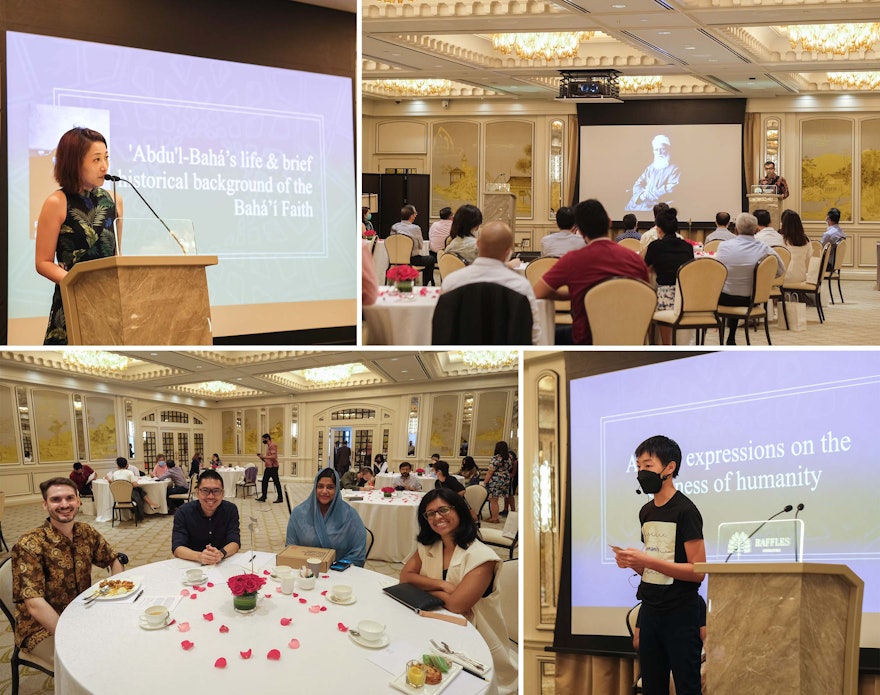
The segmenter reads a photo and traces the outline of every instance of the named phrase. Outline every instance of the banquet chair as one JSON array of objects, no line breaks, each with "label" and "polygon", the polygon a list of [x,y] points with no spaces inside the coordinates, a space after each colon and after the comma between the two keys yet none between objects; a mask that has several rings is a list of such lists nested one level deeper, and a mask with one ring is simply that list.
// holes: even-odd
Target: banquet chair
[{"label": "banquet chair", "polygon": [[128,510],[132,512],[136,527],[138,522],[138,515],[137,504],[132,500],[134,486],[131,482],[124,480],[116,480],[109,483],[110,492],[113,498],[114,502],[112,509],[111,528],[114,526],[118,514],[118,518],[122,523],[122,511]]},{"label": "banquet chair", "polygon": [[703,244],[703,253],[713,253],[717,252],[718,246],[723,242],[719,238],[714,240],[710,241]]},{"label": "banquet chair", "polygon": [[537,258],[528,263],[525,269],[525,276],[533,288],[539,279],[540,280],[546,272],[552,268],[559,259],[558,257],[545,256]]},{"label": "banquet chair", "polygon": [[519,640],[518,623],[518,597],[519,593],[518,570],[518,558],[504,561],[499,574],[499,583],[501,611],[507,629],[509,640],[514,644],[518,644]]},{"label": "banquet chair", "polygon": [[[752,292],[748,306],[733,306],[719,305],[718,310],[719,315],[724,318],[739,318],[745,321],[745,335],[748,346],[750,341],[748,328],[750,321],[763,318],[768,345],[772,344],[769,331],[769,324],[767,318],[767,305],[769,301],[772,284],[778,268],[778,262],[775,255],[768,255],[755,265],[753,272]],[[723,343],[724,338],[723,331],[719,336],[719,342]]]},{"label": "banquet chair", "polygon": [[533,315],[528,297],[502,285],[490,282],[480,282],[464,285],[440,295],[432,317],[432,345],[530,345],[532,341]]},{"label": "banquet chair", "polygon": [[[638,603],[629,610],[626,615],[626,626],[631,639],[634,637],[636,627],[641,604],[642,603]],[[635,665],[635,675],[633,680],[632,691],[633,695],[637,695],[642,693],[642,681],[638,656],[636,654]]]},{"label": "banquet chair", "polygon": [[481,541],[485,544],[505,548],[509,548],[509,558],[513,560],[514,552],[518,543],[518,512],[509,512],[505,523],[503,529],[499,530],[494,528],[482,527],[480,530]]},{"label": "banquet chair", "polygon": [[676,345],[676,333],[678,329],[695,329],[697,333],[697,344],[704,344],[707,329],[716,326],[721,334],[723,327],[718,312],[718,300],[727,276],[727,268],[720,262],[712,258],[700,257],[689,261],[680,266],[677,272],[675,303],[674,309],[657,311],[653,315],[653,324],[657,326],[669,326],[672,330],[672,345]]},{"label": "banquet chair", "polygon": [[2,521],[4,516],[5,502],[5,492],[0,491],[0,547],[4,547],[6,552],[9,552],[9,548],[6,542],[2,532]]},{"label": "banquet chair", "polygon": [[618,244],[623,247],[631,250],[640,255],[641,249],[641,244],[640,240],[633,238],[630,237],[619,240]]},{"label": "banquet chair", "polygon": [[837,241],[832,247],[830,259],[828,263],[829,267],[824,273],[824,277],[828,279],[829,294],[832,304],[834,304],[833,294],[831,282],[833,277],[836,275],[838,290],[842,303],[844,303],[841,286],[841,270],[846,254],[848,244],[848,240],[845,238]]},{"label": "banquet chair", "polygon": [[170,501],[174,500],[178,501],[182,504],[192,500],[198,483],[198,476],[191,476],[189,483],[189,488],[187,492],[183,493],[176,493],[168,495],[167,498]]},{"label": "banquet chair", "polygon": [[292,508],[290,492],[289,487],[286,483],[281,487],[283,487],[283,492],[284,498],[289,514],[292,512]]},{"label": "banquet chair", "polygon": [[612,277],[598,283],[587,291],[584,298],[584,304],[593,339],[593,345],[644,345],[657,304],[656,290],[643,280],[623,277]]},{"label": "banquet chair", "polygon": [[245,469],[242,479],[236,482],[236,491],[235,495],[237,498],[240,489],[244,498],[248,497],[248,490],[253,489],[253,493],[256,494],[257,487],[256,482],[258,470],[256,464],[250,464]]},{"label": "banquet chair", "polygon": [[772,281],[770,299],[779,301],[781,305],[787,331],[789,326],[785,302],[785,297],[782,291],[782,285],[784,282],[786,272],[791,262],[791,252],[786,246],[772,246],[771,248],[779,255],[783,263],[783,274]]},{"label": "banquet chair", "polygon": [[[384,242],[389,261],[389,268],[398,265],[411,265],[410,261],[416,250],[413,239],[405,235],[399,234],[392,234]],[[416,270],[422,271],[425,266],[413,265]],[[389,284],[387,280],[385,284]]]},{"label": "banquet chair", "polygon": [[[21,650],[14,644],[15,640],[13,638],[13,646],[10,658],[10,662],[12,681],[12,695],[18,695],[20,675],[19,671],[21,667],[28,667],[36,669],[51,677],[54,677],[54,661],[48,661]],[[0,565],[0,607],[5,615],[14,634],[16,622],[14,615],[13,587],[12,578],[12,565],[11,558],[6,558]]]},{"label": "banquet chair", "polygon": [[810,243],[812,251],[812,256],[818,258],[822,255],[823,246],[821,242],[815,240],[811,240]]},{"label": "banquet chair", "polygon": [[482,515],[488,495],[487,489],[481,485],[471,485],[465,487],[465,498],[471,509],[476,515],[476,520],[478,525],[482,518]]},{"label": "banquet chair", "polygon": [[453,252],[445,252],[438,258],[438,266],[441,282],[450,274],[455,271],[466,267],[468,264],[461,256]]},{"label": "banquet chair", "polygon": [[827,261],[831,251],[831,244],[826,244],[819,259],[819,266],[820,270],[815,282],[810,282],[806,280],[802,282],[789,284],[783,283],[782,288],[782,292],[789,291],[794,291],[805,294],[812,294],[814,298],[820,323],[824,323],[824,312],[821,303],[821,291],[824,279],[824,270],[827,266]]},{"label": "banquet chair", "polygon": [[369,555],[374,544],[375,538],[373,532],[369,528],[365,527],[366,535],[366,548],[365,559],[369,558]]}]

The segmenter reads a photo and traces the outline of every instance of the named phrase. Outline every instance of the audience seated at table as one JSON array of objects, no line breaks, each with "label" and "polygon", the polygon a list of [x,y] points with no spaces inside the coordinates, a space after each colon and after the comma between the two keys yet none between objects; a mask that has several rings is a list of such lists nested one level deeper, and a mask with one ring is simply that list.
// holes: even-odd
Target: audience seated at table
[{"label": "audience seated at table", "polygon": [[821,239],[821,243],[823,246],[828,243],[835,243],[847,237],[844,231],[840,228],[839,224],[841,213],[838,208],[832,207],[827,211],[826,220],[827,228]]},{"label": "audience seated at table", "polygon": [[716,229],[705,238],[704,243],[717,240],[719,241],[723,241],[731,239],[735,236],[734,233],[729,230],[730,218],[730,214],[726,212],[718,212],[715,217],[716,225]]},{"label": "audience seated at table", "polygon": [[499,498],[506,498],[509,494],[512,472],[512,467],[507,442],[500,441],[495,444],[494,454],[484,480],[488,495],[490,510],[490,517],[487,523],[500,523],[499,512]]},{"label": "audience seated at table", "polygon": [[199,474],[197,485],[197,498],[181,506],[174,515],[172,534],[172,552],[175,557],[208,565],[218,564],[238,551],[241,545],[238,506],[224,499],[224,484],[221,475],[212,469],[208,469]]},{"label": "audience seated at table", "polygon": [[222,461],[217,453],[213,453],[211,457],[210,467],[215,470],[223,466]]},{"label": "audience seated at table", "polygon": [[364,566],[366,555],[366,530],[359,515],[341,496],[341,488],[336,471],[331,468],[325,468],[316,475],[314,487],[308,498],[293,509],[287,527],[286,544],[310,547],[333,548],[336,552],[336,560],[347,560],[360,567]]},{"label": "audience seated at table", "polygon": [[555,216],[557,226],[559,231],[544,236],[541,242],[542,247],[541,256],[547,256],[560,257],[569,251],[581,249],[586,245],[583,238],[575,227],[575,222],[572,208],[564,206],[558,209]]},{"label": "audience seated at table", "polygon": [[647,249],[648,245],[659,238],[659,230],[656,224],[656,219],[659,212],[669,207],[668,203],[660,202],[653,205],[652,212],[655,220],[655,224],[640,236],[640,255],[643,255]]},{"label": "audience seated at table", "polygon": [[450,240],[445,248],[446,252],[458,254],[467,264],[473,263],[478,253],[476,238],[474,232],[479,228],[483,221],[482,212],[475,205],[464,204],[456,212],[451,223]]},{"label": "audience seated at table", "polygon": [[391,485],[397,490],[416,491],[421,491],[422,487],[421,483],[416,477],[411,474],[412,467],[409,462],[404,461],[399,466],[399,475],[394,478]]},{"label": "audience seated at table", "polygon": [[358,469],[350,468],[342,477],[340,482],[342,489],[353,490],[372,490],[374,487],[374,480],[373,471],[370,466],[363,466]]},{"label": "audience seated at table", "polygon": [[387,459],[383,454],[379,453],[374,456],[373,472],[376,475],[387,472]]},{"label": "audience seated at table", "polygon": [[[163,481],[170,478],[172,484],[167,490],[166,497],[175,494],[184,494],[189,492],[189,482],[183,472],[176,464],[173,460],[168,460],[166,467],[166,472],[162,475],[156,478],[157,481]],[[182,503],[177,504],[169,498],[168,503],[169,512],[177,509]]]},{"label": "audience seated at table", "polygon": [[755,238],[770,246],[779,245],[783,245],[784,240],[781,234],[771,226],[771,217],[769,211],[762,209],[757,209],[752,212],[757,221],[757,230]]},{"label": "audience seated at table", "polygon": [[481,480],[480,475],[480,471],[476,464],[475,459],[471,456],[463,456],[461,466],[459,473],[465,480],[465,486],[479,485]]},{"label": "audience seated at table", "polygon": [[[678,228],[677,211],[674,207],[660,211],[655,221],[659,231],[659,238],[649,245],[644,256],[645,265],[656,274],[658,302],[656,311],[674,310],[678,268],[694,258],[694,248],[689,242],[677,236]],[[663,344],[671,344],[671,327],[663,326],[660,331]]]},{"label": "audience seated at table", "polygon": [[465,499],[451,490],[440,488],[427,492],[418,508],[419,531],[417,552],[408,560],[401,572],[400,581],[412,584],[442,599],[447,610],[463,615],[472,622],[488,645],[492,654],[495,683],[502,694],[517,692],[517,668],[508,651],[508,635],[501,611],[499,581],[502,562],[493,550],[478,540],[478,531]]},{"label": "audience seated at table", "polygon": [[[519,307],[521,303],[527,302],[532,315],[531,344],[538,345],[542,337],[540,320],[535,294],[529,281],[522,275],[505,265],[513,251],[514,237],[509,227],[501,221],[492,221],[485,225],[476,243],[479,255],[472,264],[448,276],[442,285],[442,294],[438,309],[444,304],[451,293],[459,291],[456,302],[449,305],[450,318],[457,326],[449,326],[449,336],[456,339],[467,333],[466,327],[482,320],[480,316],[487,308],[470,296],[467,287],[482,284],[497,285],[501,291],[516,298],[518,302],[503,303],[506,295],[497,297],[497,306],[492,308],[498,313],[494,318],[501,323],[495,334],[500,336],[505,334],[509,336],[515,333],[517,316],[520,310],[525,311],[525,306]],[[436,334],[438,327],[435,312],[434,330]],[[509,340],[498,343],[510,344]],[[437,343],[437,334],[432,337]]]},{"label": "audience seated at table", "polygon": [[439,460],[434,464],[434,468],[436,475],[435,488],[446,488],[458,494],[464,495],[465,491],[465,486],[449,473],[449,465],[447,461]]},{"label": "audience seated at table", "polygon": [[131,482],[133,486],[132,495],[132,499],[136,504],[135,513],[136,518],[139,522],[144,519],[144,505],[147,504],[154,510],[160,508],[152,500],[148,498],[145,491],[139,487],[139,476],[131,471],[128,466],[128,461],[123,457],[118,457],[116,460],[117,469],[108,473],[105,477],[109,482],[121,480]]},{"label": "audience seated at table", "polygon": [[812,254],[812,247],[804,229],[800,215],[794,211],[786,209],[782,214],[781,231],[784,241],[784,245],[792,255],[787,268],[783,285],[805,282],[807,272]]},{"label": "audience seated at table", "polygon": [[[535,285],[535,295],[540,299],[571,300],[572,328],[572,339],[575,344],[591,344],[592,338],[584,304],[584,296],[591,287],[605,279],[617,276],[630,277],[648,281],[648,272],[645,263],[638,254],[612,241],[609,235],[611,221],[605,209],[598,200],[588,199],[575,205],[575,217],[578,228],[587,241],[586,248],[568,253],[553,265]],[[642,238],[643,243],[647,232]]]},{"label": "audience seated at table", "polygon": [[638,219],[633,213],[628,213],[621,218],[625,231],[617,235],[614,240],[617,244],[624,239],[630,238],[640,240],[642,236],[638,229]]},{"label": "audience seated at table", "polygon": [[432,224],[429,230],[429,254],[436,260],[438,256],[439,252],[443,251],[449,238],[452,224],[452,208],[447,206],[440,209],[439,214],[440,219]]},{"label": "audience seated at table", "polygon": [[160,453],[161,454],[157,454],[155,463],[150,473],[151,477],[157,478],[166,474],[167,472],[167,468],[166,459],[164,454]]},{"label": "audience seated at table", "polygon": [[413,248],[410,260],[410,264],[414,266],[422,266],[422,286],[434,285],[433,272],[435,264],[435,259],[429,255],[427,256],[420,255],[423,240],[421,228],[414,223],[418,214],[415,206],[408,204],[402,207],[400,214],[401,221],[392,225],[390,232],[393,235],[398,234],[410,237],[413,241]]},{"label": "audience seated at table", "polygon": [[77,485],[80,496],[92,496],[92,482],[96,477],[96,473],[90,466],[75,462],[72,471],[68,477]]}]

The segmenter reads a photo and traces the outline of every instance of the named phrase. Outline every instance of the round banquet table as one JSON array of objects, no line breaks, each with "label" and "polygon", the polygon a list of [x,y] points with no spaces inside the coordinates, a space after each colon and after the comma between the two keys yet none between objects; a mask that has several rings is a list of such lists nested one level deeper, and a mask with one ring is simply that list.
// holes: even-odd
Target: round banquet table
[{"label": "round banquet table", "polygon": [[[139,486],[143,489],[150,500],[158,505],[159,509],[154,511],[146,503],[144,507],[145,514],[167,514],[168,510],[166,493],[171,480],[158,481],[142,476],[139,480]],[[96,522],[102,522],[110,521],[112,517],[113,499],[107,482],[104,478],[93,480],[92,487],[96,510]]]},{"label": "round banquet table", "polygon": [[225,497],[233,497],[235,493],[235,485],[243,476],[245,470],[244,468],[234,467],[229,468],[225,467],[221,467],[214,470],[223,478]]},{"label": "round banquet table", "polygon": [[416,550],[416,537],[418,533],[417,512],[418,506],[424,493],[414,492],[400,492],[391,498],[385,498],[380,489],[369,492],[350,492],[346,497],[357,496],[350,503],[360,516],[365,526],[373,532],[375,541],[369,559],[405,563]]},{"label": "round banquet table", "polygon": [[[382,593],[381,588],[397,583],[394,578],[357,567],[320,577],[313,591],[297,591],[298,597],[281,594],[279,585],[270,577],[262,590],[256,612],[247,616],[234,613],[226,578],[242,572],[251,552],[247,551],[206,570],[211,586],[198,593],[182,585],[184,569],[196,567],[196,563],[174,559],[134,568],[118,576],[141,580],[144,594],[132,602],[131,597],[83,604],[87,591],[62,612],[55,635],[55,693],[66,695],[138,693],[276,693],[316,685],[322,692],[337,693],[355,690],[367,693],[395,692],[389,683],[404,672],[406,661],[432,651],[429,639],[441,640],[485,664],[491,664],[491,655],[485,642],[470,622],[467,627],[421,617]],[[369,618],[384,622],[390,644],[380,650],[360,647],[338,625],[356,627],[359,621]],[[175,624],[155,631],[138,627],[138,616],[152,603],[170,604]],[[462,671],[443,690],[450,695],[474,695],[495,691],[491,684]],[[354,604],[338,606],[321,594],[337,583],[353,586]],[[275,561],[272,553],[255,553],[255,572],[262,575]],[[273,648],[281,652],[278,661],[266,658]],[[220,657],[227,659],[225,669],[214,666]],[[194,645],[187,651],[181,644],[186,640]],[[183,589],[198,598],[181,597]],[[251,658],[245,659],[239,653],[251,650]],[[292,624],[282,625],[281,618],[292,618]],[[295,649],[289,645],[295,638],[300,643]]]},{"label": "round banquet table", "polygon": [[[397,477],[397,473],[388,473],[384,474],[376,474],[374,488],[379,489],[386,486],[391,487],[394,479]],[[436,478],[416,475],[415,477],[419,480],[422,486],[422,491],[425,492],[434,488]],[[463,476],[457,475],[453,475],[458,481],[464,484],[464,480]]]}]

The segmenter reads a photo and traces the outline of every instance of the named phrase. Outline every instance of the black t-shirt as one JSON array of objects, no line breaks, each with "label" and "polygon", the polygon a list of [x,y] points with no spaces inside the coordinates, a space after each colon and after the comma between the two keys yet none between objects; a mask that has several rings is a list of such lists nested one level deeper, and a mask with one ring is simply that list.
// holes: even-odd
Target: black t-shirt
[{"label": "black t-shirt", "polygon": [[[692,501],[678,490],[665,505],[657,507],[653,500],[643,506],[639,513],[645,551],[652,556],[677,563],[688,563],[687,554],[684,546],[685,542],[703,538],[701,514]],[[700,586],[697,582],[682,581],[665,576],[655,571],[645,569],[636,597],[645,604],[658,611],[668,611],[692,601]]]},{"label": "black t-shirt", "polygon": [[653,268],[657,278],[657,284],[665,286],[675,285],[678,268],[686,262],[694,258],[693,246],[683,239],[674,236],[656,240],[650,243],[644,256],[645,264]]},{"label": "black t-shirt", "polygon": [[443,483],[439,479],[435,481],[435,488],[439,488],[444,487],[454,492],[459,493],[466,488],[454,477],[450,474]]}]

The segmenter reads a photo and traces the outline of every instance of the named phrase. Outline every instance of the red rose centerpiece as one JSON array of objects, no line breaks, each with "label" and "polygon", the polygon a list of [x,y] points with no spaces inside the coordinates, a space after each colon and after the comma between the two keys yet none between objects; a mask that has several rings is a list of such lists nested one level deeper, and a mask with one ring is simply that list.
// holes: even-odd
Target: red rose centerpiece
[{"label": "red rose centerpiece", "polygon": [[233,595],[233,605],[236,612],[246,614],[251,613],[256,610],[257,598],[260,589],[266,582],[265,578],[251,573],[247,573],[228,578],[227,584]]},{"label": "red rose centerpiece", "polygon": [[399,265],[390,267],[386,274],[386,278],[394,282],[399,292],[404,293],[411,293],[413,286],[413,280],[418,277],[418,272],[412,265]]},{"label": "red rose centerpiece", "polygon": [[425,474],[425,469],[423,468],[417,468],[416,471],[417,475],[421,475],[420,476]]},{"label": "red rose centerpiece", "polygon": [[389,498],[391,497],[394,491],[394,489],[395,488],[386,486],[381,489],[383,493],[384,497]]},{"label": "red rose centerpiece", "polygon": [[368,229],[369,230],[364,230],[362,233],[362,238],[369,241],[372,240],[376,233],[374,230]]}]

